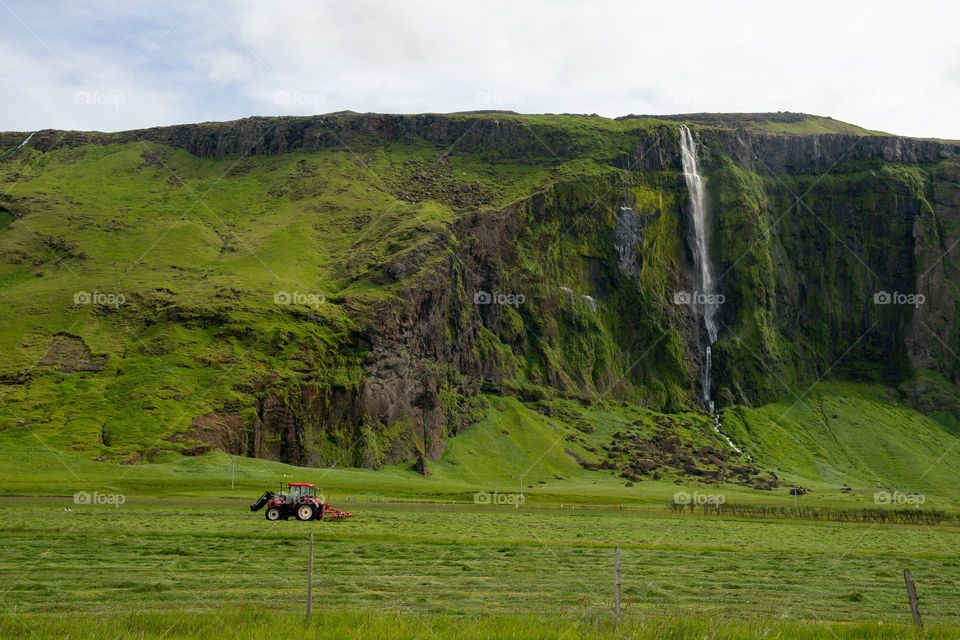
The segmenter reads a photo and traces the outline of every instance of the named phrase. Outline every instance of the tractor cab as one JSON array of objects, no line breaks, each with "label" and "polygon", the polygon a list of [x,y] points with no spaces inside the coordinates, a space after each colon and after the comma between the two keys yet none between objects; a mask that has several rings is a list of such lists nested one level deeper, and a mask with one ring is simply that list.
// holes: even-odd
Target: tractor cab
[{"label": "tractor cab", "polygon": [[320,497],[319,488],[312,484],[308,483],[288,483],[288,489],[285,494],[290,502],[297,502],[304,498],[312,498],[316,499]]}]

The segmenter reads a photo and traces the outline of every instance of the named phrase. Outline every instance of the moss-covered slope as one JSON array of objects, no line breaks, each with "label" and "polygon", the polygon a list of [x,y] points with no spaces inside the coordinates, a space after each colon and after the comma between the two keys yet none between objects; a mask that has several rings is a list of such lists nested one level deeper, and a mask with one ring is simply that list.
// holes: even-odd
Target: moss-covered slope
[{"label": "moss-covered slope", "polygon": [[[72,449],[93,457],[136,461],[166,450],[197,452],[211,447],[298,463],[379,466],[385,463],[441,456],[450,438],[483,415],[474,398],[480,390],[527,399],[615,400],[669,412],[698,409],[698,375],[703,359],[700,330],[688,306],[674,304],[675,294],[692,289],[686,188],[679,172],[678,119],[480,114],[405,116],[338,114],[309,118],[264,118],[117,133],[38,132],[21,148],[26,134],[0,134],[0,350],[0,439],[14,446]],[[707,175],[723,304],[721,340],[715,349],[715,395],[725,407],[757,404],[790,395],[801,383],[825,376],[886,382],[927,412],[955,412],[958,340],[955,319],[960,206],[958,146],[792,121],[790,133],[748,122],[691,119]],[[923,305],[874,303],[880,292],[925,295]]]}]

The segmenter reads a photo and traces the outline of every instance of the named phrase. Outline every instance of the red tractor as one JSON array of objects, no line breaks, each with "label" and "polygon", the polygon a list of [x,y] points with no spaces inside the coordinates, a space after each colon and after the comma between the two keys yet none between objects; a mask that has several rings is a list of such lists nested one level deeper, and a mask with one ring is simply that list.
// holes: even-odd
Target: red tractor
[{"label": "red tractor", "polygon": [[294,515],[299,521],[319,520],[324,517],[334,520],[340,520],[351,517],[351,513],[336,508],[328,504],[315,485],[308,483],[289,483],[287,491],[284,491],[282,485],[280,492],[266,491],[255,503],[250,505],[250,510],[255,512],[266,506],[265,516],[268,521],[286,520]]}]

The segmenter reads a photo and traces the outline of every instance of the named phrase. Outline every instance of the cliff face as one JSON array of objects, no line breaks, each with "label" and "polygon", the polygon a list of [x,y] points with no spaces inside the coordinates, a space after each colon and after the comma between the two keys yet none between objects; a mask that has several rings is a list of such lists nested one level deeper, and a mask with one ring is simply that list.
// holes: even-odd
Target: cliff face
[{"label": "cliff face", "polygon": [[[726,301],[721,310],[722,334],[715,351],[715,395],[724,404],[755,404],[791,395],[797,398],[810,383],[829,375],[896,384],[927,409],[956,409],[953,390],[946,392],[928,376],[932,372],[955,384],[960,382],[956,321],[960,220],[957,146],[929,141],[845,135],[797,136],[722,130],[700,132],[699,141],[707,170],[716,228],[714,249]],[[548,371],[535,381],[566,394],[604,395],[669,410],[696,405],[697,374],[703,362],[700,329],[683,309],[670,304],[671,292],[691,290],[691,250],[682,240],[664,248],[664,238],[684,238],[689,214],[683,184],[659,172],[675,172],[680,160],[675,134],[657,131],[637,141],[631,165],[642,169],[610,177],[617,195],[591,211],[592,234],[578,235],[575,223],[572,240],[590,247],[578,251],[582,263],[544,272],[530,269],[519,285],[525,292],[561,288],[569,272],[615,274],[607,282],[583,278],[580,291],[613,313],[615,320],[603,317],[588,331],[613,338],[609,344],[583,345],[608,364],[577,369],[574,381],[567,376],[569,363],[551,370],[547,348],[537,342],[545,328],[538,318],[551,318],[553,327],[570,321],[558,307],[538,304],[550,294],[533,293],[531,306],[519,310],[523,341],[506,334],[500,318],[475,314],[464,336],[489,330],[521,365],[544,358]],[[498,257],[484,262],[491,277],[472,286],[503,289],[500,269],[515,269],[517,253],[550,245],[556,238],[525,238],[523,231],[544,224],[537,215],[528,215],[505,232],[497,230]],[[469,358],[453,357],[454,369],[474,379],[499,380],[515,376],[516,365],[505,370],[499,352],[482,358],[493,367],[482,374]],[[541,211],[541,216],[567,218],[562,197]],[[462,301],[448,311],[451,318],[470,307]],[[438,291],[458,290],[443,279]],[[570,349],[568,338],[554,346],[561,351]],[[460,232],[476,233],[463,221]],[[472,342],[451,345],[454,353]],[[469,218],[474,226],[486,216]]]},{"label": "cliff face", "polygon": [[[550,120],[518,119],[509,114],[437,115],[356,114],[347,112],[307,117],[253,117],[231,122],[182,125],[113,133],[43,130],[34,133],[29,147],[45,152],[62,147],[152,142],[186,150],[199,158],[221,158],[230,156],[267,155],[348,147],[358,149],[423,140],[439,147],[490,154],[505,158],[576,157],[609,154],[612,163],[622,151],[632,153],[631,168],[651,170],[679,168],[680,157],[675,125],[659,119],[623,120],[624,141],[602,140],[597,136],[583,136],[577,131],[551,125]],[[807,173],[825,171],[844,161],[877,160],[892,163],[934,163],[960,155],[960,143],[890,136],[846,133],[799,135],[771,132],[756,128],[727,128],[719,125],[701,129],[700,136],[706,157],[728,156],[746,170]],[[20,143],[28,133],[0,133],[0,147],[8,148]],[[600,124],[604,119],[595,117],[597,134],[608,129]]]},{"label": "cliff face", "polygon": [[[377,432],[389,431],[388,425],[404,424],[379,448],[391,452],[382,459],[392,461],[418,455],[436,459],[445,449],[448,437],[468,427],[472,398],[480,390],[535,400],[557,395],[591,401],[606,397],[675,411],[691,405],[689,381],[696,377],[697,328],[690,318],[651,286],[638,288],[638,273],[655,270],[660,278],[666,274],[659,255],[619,256],[613,239],[623,207],[632,202],[631,187],[611,182],[612,176],[558,183],[547,191],[495,211],[476,212],[461,217],[433,247],[445,259],[401,291],[400,300],[384,304],[374,312],[363,330],[370,340],[356,414],[377,425]],[[644,222],[619,230],[622,244],[637,248],[643,244],[642,223],[664,236],[675,235],[680,210],[643,209]],[[679,255],[674,255],[669,268],[679,278],[682,271]],[[412,265],[390,265],[401,274],[411,270]],[[412,432],[413,444],[403,444]]]},{"label": "cliff face", "polygon": [[[490,152],[507,157],[537,157],[554,154],[560,157],[572,158],[589,146],[561,129],[544,129],[542,137],[527,124],[494,115],[470,118],[435,115],[394,115],[340,113],[323,116],[299,117],[253,117],[231,122],[173,126],[114,133],[42,130],[34,133],[30,147],[44,152],[63,147],[151,142],[183,149],[200,158],[218,158],[243,155],[273,155],[297,151],[314,152],[326,149],[348,147],[358,149],[414,141],[425,141],[440,147],[456,146],[465,150]],[[7,133],[0,136],[0,145],[6,148],[20,143],[27,134]]]},{"label": "cliff face", "polygon": [[[451,231],[456,240],[443,267],[407,294],[408,305],[371,329],[377,343],[368,376],[366,412],[376,419],[395,420],[399,412],[413,417],[432,457],[441,454],[446,435],[462,428],[457,406],[443,407],[436,399],[444,387],[468,397],[479,388],[536,398],[545,391],[590,399],[609,397],[670,411],[697,406],[697,376],[703,361],[701,330],[685,308],[672,305],[672,293],[692,290],[691,259],[686,237],[686,195],[681,181],[641,175],[626,185],[621,174],[590,189],[575,181],[562,187],[584,199],[575,204],[559,193],[547,194],[501,211],[465,216]],[[957,409],[930,399],[943,394],[924,377],[917,381],[916,370],[934,371],[957,384],[956,333],[958,219],[956,165],[927,169],[879,164],[869,155],[834,174],[755,174],[721,151],[710,156],[710,180],[716,228],[715,249],[725,302],[721,311],[722,335],[715,349],[715,395],[723,405],[763,403],[787,395],[799,396],[811,382],[828,375],[903,385],[911,397],[925,396],[926,409]],[[523,292],[527,300],[516,307],[472,304],[472,292]],[[587,201],[606,188],[607,200],[590,205]],[[560,234],[544,231],[560,219]],[[557,245],[570,249],[565,255],[551,255]]]},{"label": "cliff face", "polygon": [[[297,329],[274,338],[264,352],[292,363],[292,373],[250,372],[239,399],[215,402],[210,411],[197,413],[188,436],[238,452],[304,463],[375,466],[392,461],[438,458],[452,435],[467,427],[478,410],[475,397],[480,389],[535,400],[555,394],[591,402],[607,398],[674,412],[698,407],[698,374],[703,363],[702,330],[686,305],[674,304],[674,295],[693,290],[688,198],[681,175],[678,124],[667,119],[633,118],[616,122],[584,117],[491,114],[402,116],[341,114],[304,118],[265,118],[117,133],[37,132],[28,144],[32,152],[98,148],[181,149],[204,161],[244,159],[348,151],[356,172],[366,171],[386,152],[411,162],[425,147],[441,166],[448,155],[494,166],[540,167],[544,178],[511,201],[490,206],[499,178],[453,185],[455,171],[437,178],[399,170],[393,194],[402,202],[442,202],[452,213],[439,227],[417,227],[372,261],[362,277],[349,269],[372,240],[357,240],[335,261],[349,283],[362,281],[391,294],[337,301],[350,326],[325,342]],[[722,406],[759,403],[800,393],[823,375],[900,384],[907,398],[927,410],[955,409],[953,384],[959,383],[957,314],[960,246],[960,144],[851,133],[796,135],[707,120],[694,127],[709,191],[716,269],[725,301],[720,310],[721,336],[714,350],[714,395]],[[322,197],[333,188],[302,167],[268,192],[296,203]],[[0,202],[15,220],[31,213],[23,199]],[[1,134],[0,147],[14,148],[26,134]],[[309,313],[296,317],[299,324],[328,322]],[[236,330],[236,318],[208,321]],[[223,248],[230,246],[230,233],[216,229]],[[332,206],[321,202],[308,211],[321,215]]]}]

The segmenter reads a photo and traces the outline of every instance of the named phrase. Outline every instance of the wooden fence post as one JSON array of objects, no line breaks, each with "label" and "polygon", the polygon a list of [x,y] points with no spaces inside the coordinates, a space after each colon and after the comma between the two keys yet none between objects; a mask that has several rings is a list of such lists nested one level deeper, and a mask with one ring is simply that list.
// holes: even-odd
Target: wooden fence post
[{"label": "wooden fence post", "polygon": [[922,617],[919,608],[919,603],[914,580],[912,573],[907,568],[903,573],[912,614],[914,625],[921,628],[923,627]]},{"label": "wooden fence post", "polygon": [[312,603],[313,569],[313,563],[314,555],[313,551],[314,547],[314,532],[311,532],[309,539],[308,570],[307,598],[306,609],[306,617],[309,622],[312,616]]},{"label": "wooden fence post", "polygon": [[615,616],[619,621],[621,614],[621,576],[620,572],[621,564],[621,555],[620,546],[615,547],[614,562],[614,604]]}]

